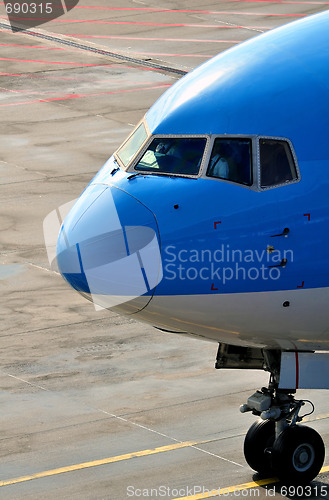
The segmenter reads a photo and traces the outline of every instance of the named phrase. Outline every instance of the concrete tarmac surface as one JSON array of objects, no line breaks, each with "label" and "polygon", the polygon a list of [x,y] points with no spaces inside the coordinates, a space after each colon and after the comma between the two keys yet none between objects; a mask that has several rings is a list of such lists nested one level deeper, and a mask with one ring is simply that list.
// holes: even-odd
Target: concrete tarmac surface
[{"label": "concrete tarmac surface", "polygon": [[[185,72],[217,53],[258,34],[303,16],[328,9],[329,3],[273,0],[185,1],[165,0],[161,2],[130,0],[80,0],[77,6],[57,19],[27,31],[13,32],[10,28],[4,5],[0,5],[1,56],[0,79],[1,144],[0,163],[0,287],[1,291],[0,358],[0,498],[4,500],[24,499],[121,500],[128,498],[201,499],[225,496],[329,498],[329,460],[309,491],[288,491],[272,478],[259,478],[246,464],[242,450],[245,433],[255,419],[251,414],[239,414],[239,406],[257,389],[266,384],[268,376],[263,372],[214,370],[217,345],[160,332],[150,327],[107,311],[96,312],[92,305],[70,289],[58,274],[50,270],[43,237],[43,220],[53,210],[78,196],[90,180],[158,97]],[[297,395],[315,402],[315,413],[307,419],[329,445],[327,391],[300,391]]]}]

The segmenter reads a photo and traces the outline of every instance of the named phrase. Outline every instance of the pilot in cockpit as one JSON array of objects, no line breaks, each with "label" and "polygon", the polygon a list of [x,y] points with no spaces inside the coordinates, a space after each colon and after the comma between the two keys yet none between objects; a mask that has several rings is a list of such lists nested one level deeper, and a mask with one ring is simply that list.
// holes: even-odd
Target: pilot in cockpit
[{"label": "pilot in cockpit", "polygon": [[158,143],[155,149],[155,153],[160,154],[168,154],[168,153],[172,146],[172,141],[168,140],[165,140]]},{"label": "pilot in cockpit", "polygon": [[225,143],[218,141],[215,145],[212,154],[208,170],[208,175],[225,179],[229,179],[229,164],[228,160],[231,155],[229,150],[229,146]]}]

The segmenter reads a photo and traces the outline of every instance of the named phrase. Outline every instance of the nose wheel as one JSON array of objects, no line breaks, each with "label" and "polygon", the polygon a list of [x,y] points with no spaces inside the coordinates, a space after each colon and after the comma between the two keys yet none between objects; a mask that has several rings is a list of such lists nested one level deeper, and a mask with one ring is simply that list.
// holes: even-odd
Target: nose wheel
[{"label": "nose wheel", "polygon": [[325,455],[325,449],[323,441],[320,435],[313,429],[305,426],[297,425],[286,427],[276,438],[275,433],[275,422],[270,420],[263,421],[261,420],[252,424],[245,438],[244,445],[244,452],[245,458],[250,467],[262,475],[276,475],[280,480],[294,484],[307,484],[318,475],[322,466]]},{"label": "nose wheel", "polygon": [[284,481],[288,481],[295,484],[304,484],[308,483],[318,475],[324,461],[325,453],[325,449],[323,441],[320,435],[313,429],[306,426],[294,425],[283,430],[275,440],[271,452],[271,458],[273,470],[280,479]]},{"label": "nose wheel", "polygon": [[[247,462],[251,468],[263,475],[275,475],[284,483],[303,485],[313,480],[319,473],[325,458],[325,448],[322,438],[314,429],[298,424],[306,415],[299,416],[299,411],[306,401],[297,400],[285,391],[280,391],[271,387],[268,389],[264,388],[253,395],[248,399],[248,403],[240,408],[241,412],[251,411],[262,418],[253,424],[246,435],[244,443],[244,454]],[[312,404],[311,414],[315,408]]]}]

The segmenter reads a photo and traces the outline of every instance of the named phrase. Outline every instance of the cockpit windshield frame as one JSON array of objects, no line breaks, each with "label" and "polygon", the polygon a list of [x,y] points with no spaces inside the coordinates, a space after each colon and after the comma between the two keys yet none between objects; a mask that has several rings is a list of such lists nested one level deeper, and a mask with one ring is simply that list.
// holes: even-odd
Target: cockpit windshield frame
[{"label": "cockpit windshield frame", "polygon": [[[257,170],[257,187],[259,191],[265,191],[276,188],[281,187],[292,184],[298,183],[301,179],[301,175],[299,167],[296,153],[292,143],[289,139],[284,137],[268,136],[257,136],[257,152],[257,159],[255,163]],[[279,181],[272,180],[268,185],[264,185],[262,181],[262,170],[265,166],[262,164],[261,145],[262,140],[280,144],[284,145],[285,153],[286,154],[285,163],[289,162],[289,169],[291,169],[291,179],[287,180],[283,179]]]},{"label": "cockpit windshield frame", "polygon": [[[232,134],[228,135],[224,134],[180,134],[151,134],[148,128],[145,118],[135,128],[126,140],[114,154],[116,159],[120,165],[127,173],[182,177],[193,179],[201,178],[215,181],[233,184],[251,190],[261,192],[299,182],[301,178],[297,157],[292,142],[287,138],[283,137],[252,135]],[[150,166],[146,168],[137,168],[138,163],[141,161],[146,152],[155,153],[150,147],[154,140],[162,140],[178,139],[205,139],[205,145],[201,159],[197,167],[199,171],[190,173],[186,171],[177,172],[171,171],[163,171],[154,169]],[[232,145],[235,141],[245,146],[249,141],[250,182],[246,182],[246,176],[242,180],[233,176],[226,178],[223,176],[210,174],[210,163],[214,152],[217,139]],[[267,142],[274,147],[276,141],[280,149],[286,151],[286,158],[284,160],[291,170],[291,178],[283,180],[277,183],[273,180],[265,185],[262,175],[264,175],[264,165],[261,164],[261,141]],[[129,151],[130,143],[134,146],[136,150]],[[128,147],[127,151],[124,150]]]},{"label": "cockpit windshield frame", "polygon": [[[190,134],[185,135],[177,134],[157,134],[153,135],[150,135],[148,139],[130,164],[126,170],[128,172],[152,175],[157,175],[181,177],[193,178],[194,179],[201,177],[204,169],[204,163],[206,158],[208,158],[210,140],[210,136],[206,134],[194,134],[196,135]],[[181,140],[198,139],[205,139],[205,147],[204,147],[197,173],[179,172],[171,172],[153,171],[135,168],[141,160],[150,147],[154,140],[162,140],[160,139],[166,140],[171,139],[169,140],[183,139]]]},{"label": "cockpit windshield frame", "polygon": [[[252,136],[240,135],[211,135],[210,153],[207,159],[207,166],[203,173],[203,177],[223,182],[227,182],[231,183],[252,189],[255,177],[254,170],[254,166],[257,159],[255,154],[254,139]],[[243,175],[238,172],[238,167],[243,167],[244,172]],[[234,151],[234,143],[240,145]],[[241,157],[238,162],[239,155]]]},{"label": "cockpit windshield frame", "polygon": [[[236,185],[254,191],[263,192],[275,188],[281,187],[299,182],[301,180],[301,176],[297,158],[292,142],[288,138],[283,137],[252,135],[233,135],[218,134],[214,135],[211,135],[208,151],[208,155],[204,158],[204,165],[200,177],[212,180],[216,182],[222,182]],[[249,184],[226,178],[211,176],[208,173],[212,154],[216,139],[221,139],[229,141],[239,140],[238,139],[251,141],[251,183]],[[290,166],[294,169],[294,177],[290,180],[285,180],[285,181],[265,186],[261,185],[261,166],[260,143],[262,139],[275,142],[284,143],[286,149],[289,156],[289,160],[293,165]]]}]

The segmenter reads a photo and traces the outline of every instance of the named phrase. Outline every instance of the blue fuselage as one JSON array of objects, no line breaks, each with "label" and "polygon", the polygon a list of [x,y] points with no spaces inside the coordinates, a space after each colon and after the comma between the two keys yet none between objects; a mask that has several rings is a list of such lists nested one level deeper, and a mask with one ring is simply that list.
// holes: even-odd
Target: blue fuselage
[{"label": "blue fuselage", "polygon": [[[144,122],[148,137],[123,166],[119,156],[111,157],[83,194],[62,228],[58,248],[58,261],[61,272],[73,287],[95,301],[97,295],[125,296],[125,302],[118,300],[112,304],[125,314],[135,313],[143,320],[166,329],[238,344],[268,346],[296,346],[323,348],[327,346],[328,245],[329,203],[329,151],[328,147],[329,113],[329,11],[296,22],[255,38],[215,57],[184,77],[163,94],[147,113]],[[206,137],[209,151],[203,158],[199,173],[195,175],[140,171],[136,163],[152,144],[153,137]],[[249,138],[252,143],[252,179],[248,186],[235,181],[211,177],[209,167],[214,138]],[[296,176],[293,181],[264,187],[261,182],[260,138],[290,142],[293,152]],[[116,274],[114,262],[133,254],[132,244],[142,271],[142,280],[133,270],[133,260],[122,262],[130,272],[121,281],[118,269]],[[87,271],[96,260],[99,264],[94,289],[90,284]],[[143,254],[143,243],[147,240],[153,244]],[[140,278],[146,286],[142,294],[138,284]],[[80,262],[71,268],[65,264],[70,260]],[[112,282],[111,289],[106,289],[106,279]],[[134,228],[144,228],[140,236]],[[112,267],[104,267],[108,257]],[[155,245],[160,249],[157,261]],[[67,246],[75,247],[73,252],[67,251]],[[154,147],[150,154],[157,156]],[[150,278],[150,266],[154,278]]]}]

